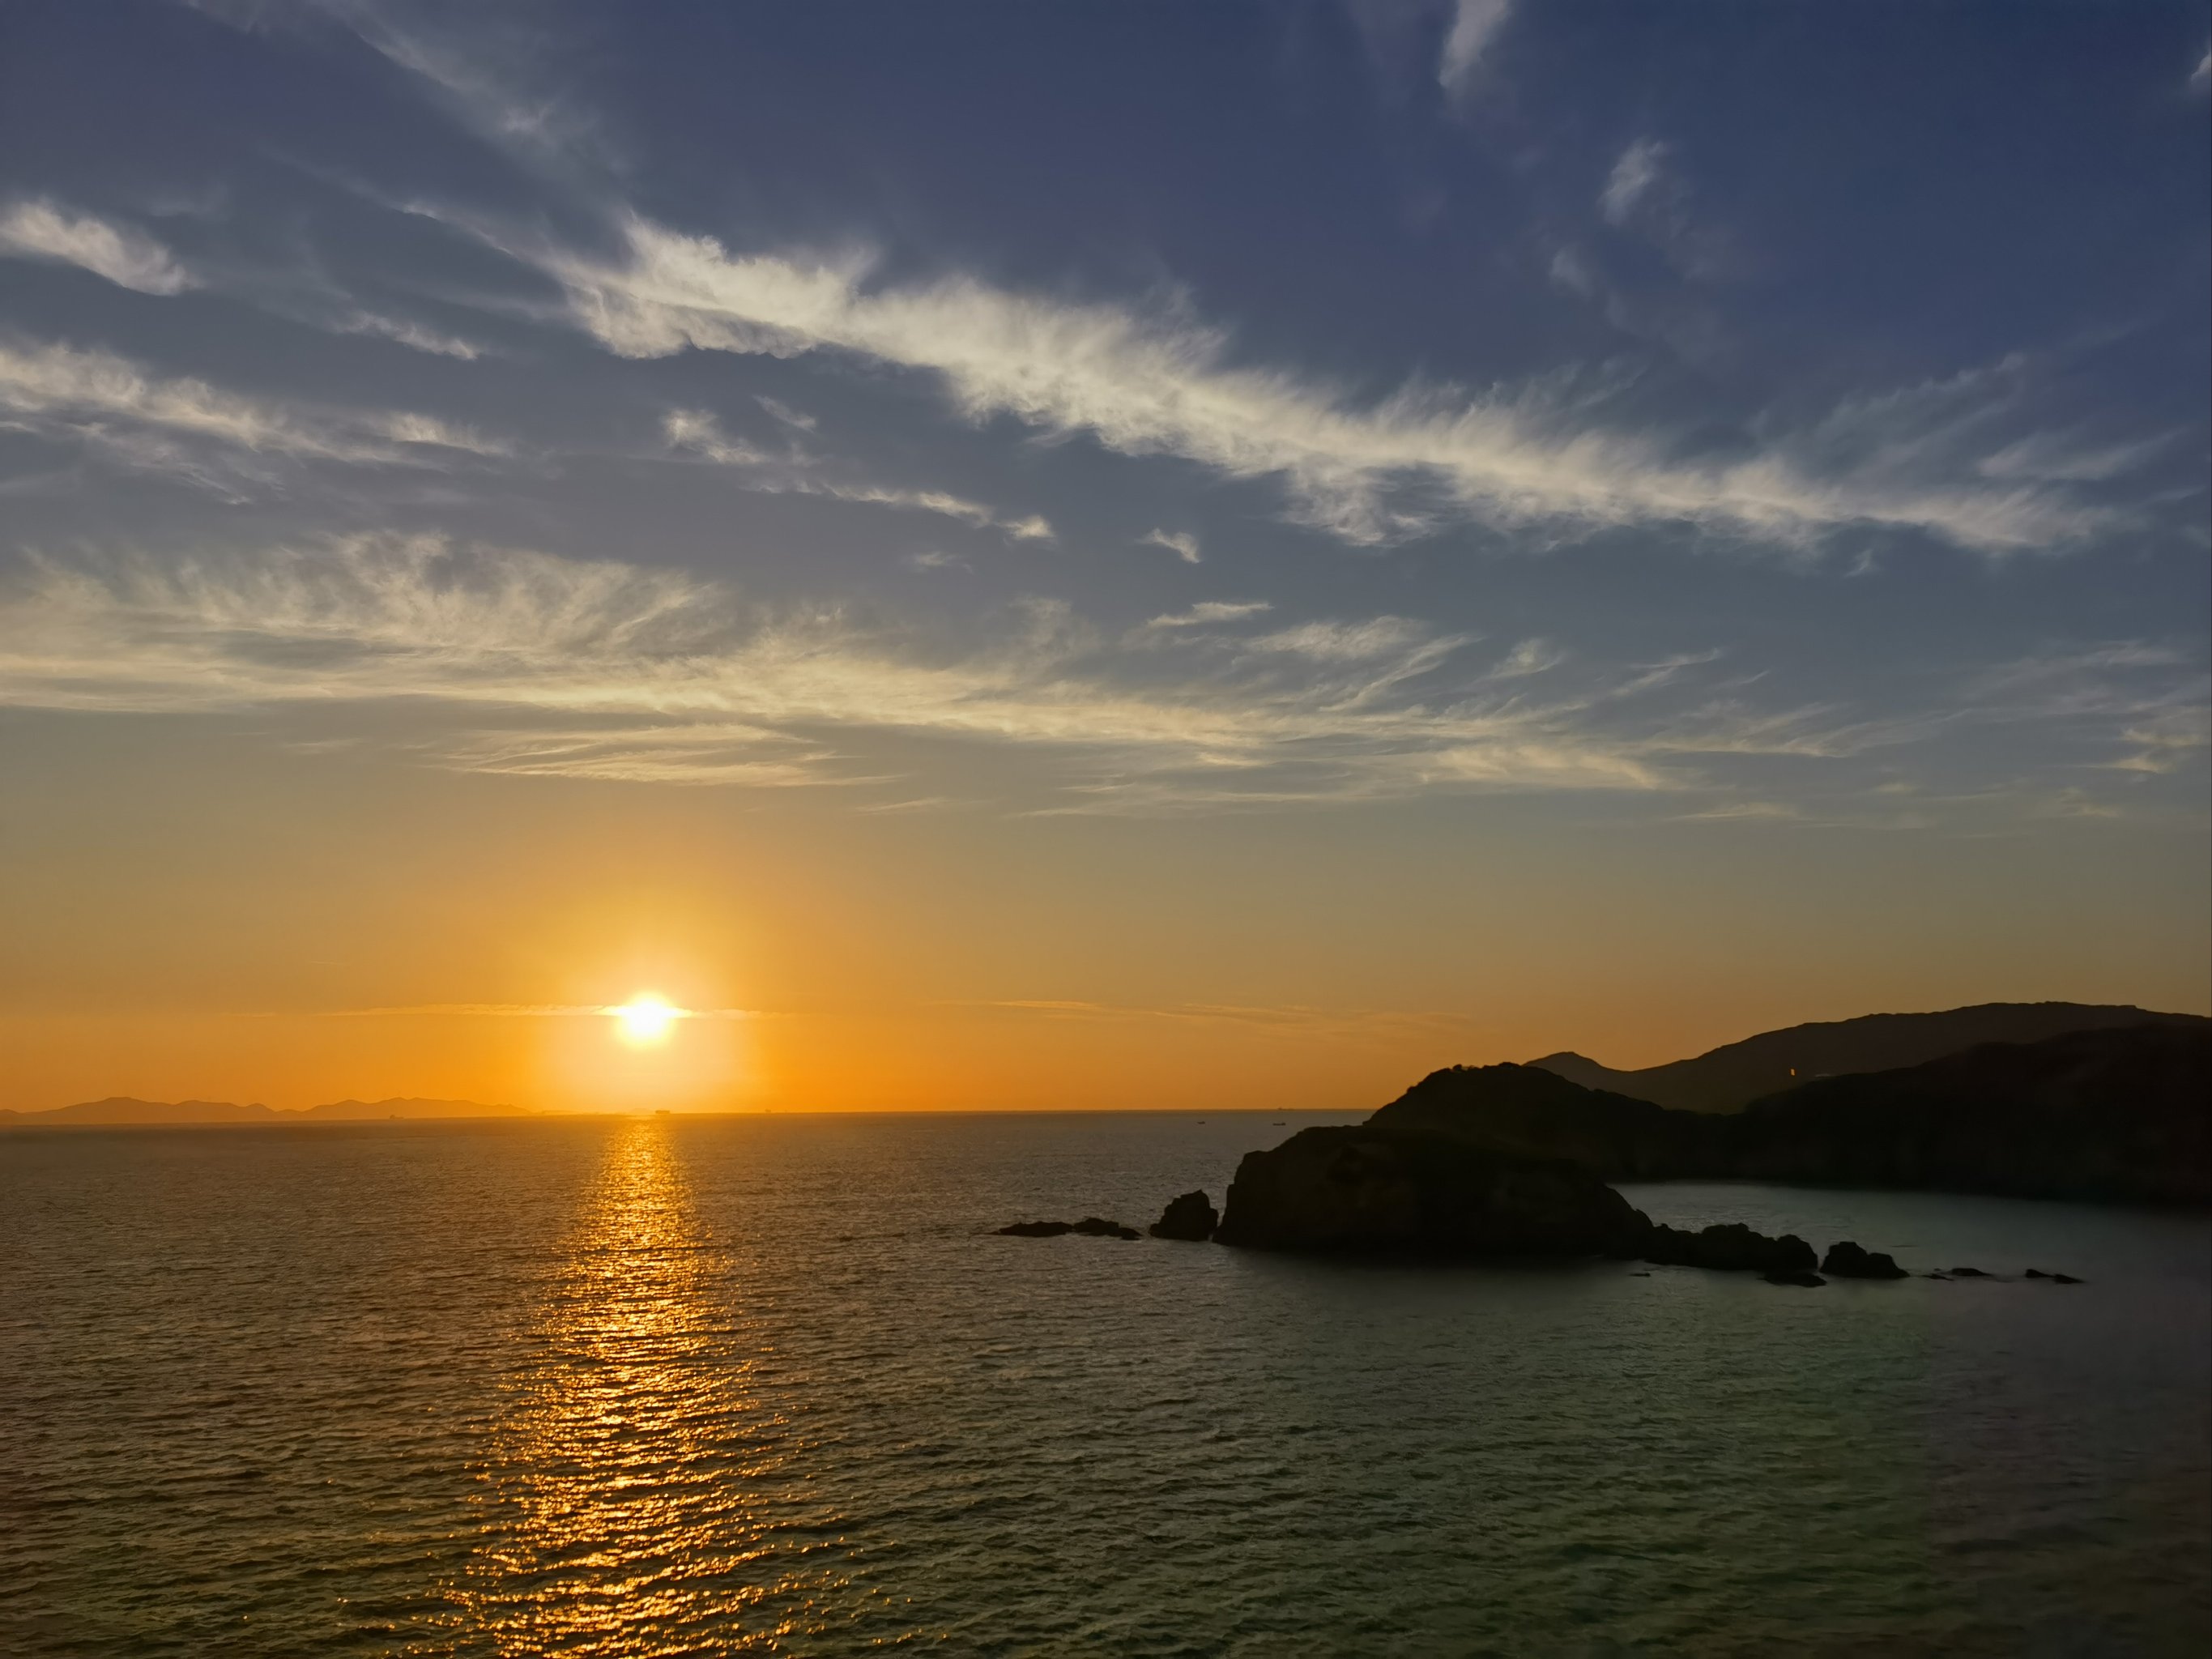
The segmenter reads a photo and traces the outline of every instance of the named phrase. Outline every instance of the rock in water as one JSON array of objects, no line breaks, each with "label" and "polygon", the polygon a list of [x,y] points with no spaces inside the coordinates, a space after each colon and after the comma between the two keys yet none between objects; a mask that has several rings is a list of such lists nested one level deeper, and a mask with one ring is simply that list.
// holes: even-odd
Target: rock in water
[{"label": "rock in water", "polygon": [[1133,1240],[1141,1237],[1136,1229],[1103,1218],[1089,1217],[1073,1224],[1070,1231],[1079,1235]]},{"label": "rock in water", "polygon": [[1784,1284],[1817,1285],[1815,1252],[1795,1235],[1771,1239],[1739,1223],[1711,1226],[1694,1233],[1656,1224],[1579,1164],[1472,1144],[1455,1135],[1370,1124],[1306,1129],[1273,1150],[1250,1153],[1240,1163],[1215,1239],[1221,1243],[1264,1249],[1389,1254],[1437,1258],[1595,1256],[1760,1273]]},{"label": "rock in water", "polygon": [[2084,1282],[2079,1279],[2063,1273],[2048,1273],[2031,1267],[2026,1270],[2024,1277],[2030,1279],[2042,1279],[2059,1284],[2079,1284]]},{"label": "rock in water", "polygon": [[1896,1279],[1909,1276],[1887,1253],[1869,1252],[1852,1241],[1842,1241],[1832,1247],[1819,1270],[1831,1276],[1871,1279]]},{"label": "rock in water", "polygon": [[1740,1224],[1712,1224],[1695,1234],[1662,1225],[1652,1226],[1639,1252],[1644,1259],[1662,1264],[1693,1266],[1712,1270],[1758,1272],[1785,1283],[1797,1283],[1814,1275],[1817,1257],[1808,1243],[1792,1234],[1772,1239]]},{"label": "rock in water", "polygon": [[1170,1202],[1159,1220],[1152,1225],[1149,1231],[1154,1237],[1179,1241],[1202,1242],[1212,1238],[1218,1224],[1219,1216],[1203,1190],[1195,1190],[1176,1197]]},{"label": "rock in water", "polygon": [[1808,1271],[1795,1273],[1768,1273],[1764,1275],[1765,1282],[1771,1285],[1805,1287],[1822,1287],[1828,1282],[1817,1273]]},{"label": "rock in water", "polygon": [[1571,1164],[1476,1147],[1454,1137],[1421,1133],[1387,1133],[1363,1125],[1304,1129],[1275,1148],[1248,1153],[1238,1166],[1215,1237],[1221,1243],[1258,1249],[1390,1254],[1434,1257],[1637,1255],[1649,1222],[1595,1176]]},{"label": "rock in water", "polygon": [[1091,1217],[1078,1222],[1042,1221],[1017,1223],[995,1230],[997,1235],[1030,1237],[1056,1237],[1071,1234],[1134,1240],[1141,1236],[1136,1230],[1105,1218]]}]

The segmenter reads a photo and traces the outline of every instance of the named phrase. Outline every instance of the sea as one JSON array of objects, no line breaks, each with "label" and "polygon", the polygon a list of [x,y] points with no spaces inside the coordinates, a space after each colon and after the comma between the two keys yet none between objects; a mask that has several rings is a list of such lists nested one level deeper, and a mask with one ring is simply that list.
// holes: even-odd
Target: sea
[{"label": "sea", "polygon": [[1291,1258],[1150,1239],[1000,1237],[1006,1222],[1100,1214],[1142,1225],[1193,1187],[1219,1199],[1241,1154],[1341,1114],[1030,1114],[647,1117],[0,1133],[0,1655],[848,1655],[895,1648],[981,1655],[2203,1655],[2212,1644],[2212,1224],[2203,1215],[1923,1194],[1685,1184],[1630,1188],[1637,1205],[1675,1226],[1726,1221],[1890,1251],[1915,1272],[1974,1266],[1990,1277],[1778,1288],[1748,1276],[1630,1265],[1425,1267]]}]

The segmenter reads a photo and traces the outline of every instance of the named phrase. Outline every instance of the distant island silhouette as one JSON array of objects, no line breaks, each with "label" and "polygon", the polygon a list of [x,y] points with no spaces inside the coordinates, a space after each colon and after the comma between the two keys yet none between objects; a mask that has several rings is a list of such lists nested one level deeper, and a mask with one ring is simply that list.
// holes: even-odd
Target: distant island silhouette
[{"label": "distant island silhouette", "polygon": [[302,1109],[276,1109],[264,1105],[193,1100],[173,1103],[150,1102],[126,1097],[114,1097],[30,1113],[0,1109],[0,1126],[43,1127],[137,1125],[190,1127],[220,1125],[535,1116],[542,1115],[529,1108],[458,1100],[398,1097],[372,1102],[348,1099]]}]

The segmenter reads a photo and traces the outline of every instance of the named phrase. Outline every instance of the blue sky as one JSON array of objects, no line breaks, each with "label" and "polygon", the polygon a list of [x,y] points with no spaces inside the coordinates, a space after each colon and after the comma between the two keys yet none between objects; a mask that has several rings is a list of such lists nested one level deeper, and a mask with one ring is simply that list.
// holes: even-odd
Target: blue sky
[{"label": "blue sky", "polygon": [[404,5],[385,0],[14,5],[0,27],[0,697],[19,775],[106,801],[124,781],[70,769],[88,720],[306,763],[715,793],[735,811],[942,816],[1004,826],[1058,817],[1317,817],[1316,856],[1355,855],[1376,813],[1495,809],[1529,836],[1599,822],[1769,837],[1813,871],[1856,836],[1930,891],[1994,839],[2047,847],[2047,871],[2127,865],[2201,933],[2208,727],[2209,40],[2202,5],[1618,5],[1361,0],[1260,4]]}]

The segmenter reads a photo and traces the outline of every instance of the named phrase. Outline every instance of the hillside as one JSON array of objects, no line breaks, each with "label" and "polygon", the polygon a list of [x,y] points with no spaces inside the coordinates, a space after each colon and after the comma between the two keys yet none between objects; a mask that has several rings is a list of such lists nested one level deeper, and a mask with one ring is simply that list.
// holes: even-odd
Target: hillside
[{"label": "hillside", "polygon": [[1838,1022],[1808,1024],[1759,1034],[1688,1059],[1632,1072],[1612,1069],[1571,1051],[1551,1054],[1528,1063],[1589,1089],[1606,1091],[1677,1109],[1702,1112],[1735,1112],[1751,1102],[1819,1078],[1887,1071],[1917,1066],[1988,1043],[2032,1043],[2074,1032],[2149,1024],[2212,1028],[2203,1017],[2153,1012],[2132,1006],[2049,1002],[1985,1004],[1936,1012],[1873,1015]]},{"label": "hillside", "polygon": [[2075,1032],[2033,1044],[1990,1044],[1903,1070],[1816,1080],[1761,1102],[1730,1121],[1733,1172],[1742,1178],[1856,1186],[1915,1187],[2043,1197],[2123,1198],[2162,1202],[2212,1203],[2212,1035],[2172,1024]]},{"label": "hillside", "polygon": [[2130,1201],[2212,1204],[2212,1022],[2168,1020],[2065,1034],[2027,1044],[1987,1044],[1914,1066],[1807,1082],[1729,1115],[1675,1110],[1581,1086],[1534,1066],[1455,1067],[1433,1073],[1367,1120],[1376,1131],[1451,1137],[1472,1146],[1573,1163],[1603,1180],[1741,1179]]}]

